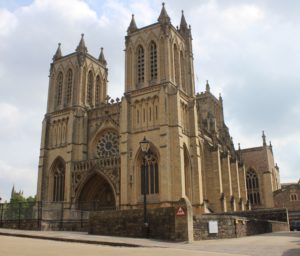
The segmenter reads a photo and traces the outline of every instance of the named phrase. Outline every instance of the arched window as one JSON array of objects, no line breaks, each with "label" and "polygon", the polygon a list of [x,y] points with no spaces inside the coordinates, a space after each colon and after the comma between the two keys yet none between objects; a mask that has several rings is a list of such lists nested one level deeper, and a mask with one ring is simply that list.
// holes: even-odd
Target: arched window
[{"label": "arched window", "polygon": [[183,53],[184,52],[180,51],[180,64],[181,80],[181,85],[183,90],[186,91],[185,78],[185,69],[184,60]]},{"label": "arched window", "polygon": [[174,56],[174,65],[175,77],[175,81],[176,85],[179,85],[180,81],[179,80],[179,63],[178,52],[176,44],[174,44],[173,52]]},{"label": "arched window", "polygon": [[93,81],[94,83],[93,75],[92,71],[89,71],[88,76],[88,81],[87,96],[87,102],[91,107],[93,104],[93,86],[94,88]]},{"label": "arched window", "polygon": [[144,82],[144,50],[142,46],[140,45],[139,44],[137,51],[137,80],[138,84]]},{"label": "arched window", "polygon": [[159,174],[157,157],[151,152],[150,152],[146,158],[148,160],[143,160],[141,164],[141,194],[144,194],[144,190],[147,194],[158,194],[159,192]]},{"label": "arched window", "polygon": [[157,48],[155,42],[152,41],[150,45],[150,76],[151,80],[153,80],[157,79]]},{"label": "arched window", "polygon": [[67,105],[70,104],[72,97],[72,92],[73,76],[72,71],[70,68],[67,73],[67,79],[66,94],[65,101]]},{"label": "arched window", "polygon": [[258,205],[262,202],[260,202],[259,183],[258,178],[254,170],[251,169],[247,171],[246,180],[247,189],[248,193],[248,198],[249,202],[253,205]]},{"label": "arched window", "polygon": [[290,193],[290,201],[297,201],[298,199],[298,195],[296,193],[292,193],[291,195]]},{"label": "arched window", "polygon": [[55,163],[53,169],[53,201],[56,202],[64,201],[64,196],[65,178],[65,165],[63,161],[64,160],[58,159]]},{"label": "arched window", "polygon": [[95,99],[96,105],[99,105],[100,103],[100,98],[101,86],[100,77],[99,74],[96,78],[96,86],[95,95]]},{"label": "arched window", "polygon": [[56,106],[62,105],[61,104],[62,100],[62,96],[63,80],[63,73],[61,72],[60,71],[57,77],[56,84]]}]

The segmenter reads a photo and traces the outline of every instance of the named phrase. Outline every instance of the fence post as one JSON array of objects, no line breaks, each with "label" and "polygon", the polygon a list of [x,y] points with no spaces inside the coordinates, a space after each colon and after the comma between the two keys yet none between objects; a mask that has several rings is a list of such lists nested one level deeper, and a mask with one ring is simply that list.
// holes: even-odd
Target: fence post
[{"label": "fence post", "polygon": [[81,222],[81,228],[83,228],[83,212],[84,211],[80,210],[81,216],[80,220]]},{"label": "fence post", "polygon": [[37,226],[38,230],[41,230],[41,226],[42,210],[42,201],[38,201],[37,204],[37,214],[38,212],[37,219]]},{"label": "fence post", "polygon": [[1,204],[1,219],[0,226],[2,229],[3,225],[3,214],[4,208],[4,204]]},{"label": "fence post", "polygon": [[18,229],[20,229],[21,223],[21,202],[19,202],[18,205]]},{"label": "fence post", "polygon": [[64,202],[61,202],[61,215],[60,226],[60,230],[63,230],[63,226],[64,214]]}]

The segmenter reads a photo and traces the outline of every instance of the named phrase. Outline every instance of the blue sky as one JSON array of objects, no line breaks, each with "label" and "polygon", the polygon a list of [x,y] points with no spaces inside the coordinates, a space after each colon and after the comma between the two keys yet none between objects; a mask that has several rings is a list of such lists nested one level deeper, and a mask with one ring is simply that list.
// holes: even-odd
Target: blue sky
[{"label": "blue sky", "polygon": [[[275,160],[279,164],[282,182],[297,181],[300,177],[300,152],[298,148],[300,144],[300,102],[299,90],[300,82],[300,33],[300,1],[243,0],[239,1],[229,0],[192,0],[188,1],[172,0],[166,1],[166,8],[174,26],[179,24],[182,9],[184,9],[187,22],[192,26],[196,90],[203,91],[207,79],[210,83],[212,92],[216,95],[221,93],[224,101],[225,117],[235,144],[240,142],[242,148],[258,146],[262,144],[261,133],[264,129],[268,140],[272,141]],[[0,0],[0,160],[0,197],[8,200],[13,183],[17,189],[24,190],[25,195],[33,195],[36,191],[36,185],[42,120],[46,109],[49,70],[52,57],[57,47],[57,43],[61,41],[63,54],[68,54],[74,51],[80,39],[80,34],[84,33],[89,53],[97,57],[103,46],[109,69],[109,93],[113,98],[122,96],[124,84],[124,38],[133,12],[139,27],[156,22],[161,9],[161,1],[131,0],[89,0],[85,1],[67,0],[6,1]]]}]

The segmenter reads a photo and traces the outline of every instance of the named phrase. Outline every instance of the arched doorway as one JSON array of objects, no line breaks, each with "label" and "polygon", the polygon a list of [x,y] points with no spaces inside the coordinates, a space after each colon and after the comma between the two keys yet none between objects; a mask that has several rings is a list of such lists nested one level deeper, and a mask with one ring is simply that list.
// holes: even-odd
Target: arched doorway
[{"label": "arched doorway", "polygon": [[98,174],[94,174],[96,175],[91,176],[88,180],[84,185],[79,196],[78,201],[78,208],[84,210],[94,211],[95,210],[99,210],[114,209],[116,205],[116,200],[114,191],[111,185],[104,176]]}]

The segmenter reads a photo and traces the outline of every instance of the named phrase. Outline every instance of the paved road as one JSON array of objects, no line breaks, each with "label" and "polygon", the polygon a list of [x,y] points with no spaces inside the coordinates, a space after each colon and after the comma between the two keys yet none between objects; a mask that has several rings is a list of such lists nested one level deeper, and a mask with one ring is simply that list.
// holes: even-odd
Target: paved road
[{"label": "paved road", "polygon": [[[191,244],[181,243],[174,243],[160,242],[152,240],[111,237],[97,236],[90,236],[83,233],[61,232],[31,232],[30,234],[40,235],[44,237],[59,237],[85,241],[104,241],[114,243],[118,242],[142,246],[136,248],[96,245],[92,244],[74,243],[9,236],[0,235],[0,256],[57,256],[71,256],[116,255],[143,255],[148,256],[152,255],[177,256],[193,255],[202,256],[226,256],[230,255],[239,256],[300,256],[300,232],[284,232],[260,235],[235,239],[230,239],[207,241],[198,241]],[[24,234],[29,234],[24,231]]]}]

